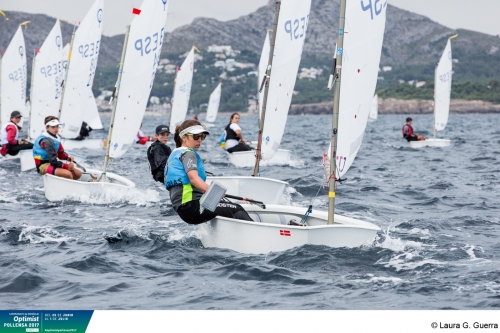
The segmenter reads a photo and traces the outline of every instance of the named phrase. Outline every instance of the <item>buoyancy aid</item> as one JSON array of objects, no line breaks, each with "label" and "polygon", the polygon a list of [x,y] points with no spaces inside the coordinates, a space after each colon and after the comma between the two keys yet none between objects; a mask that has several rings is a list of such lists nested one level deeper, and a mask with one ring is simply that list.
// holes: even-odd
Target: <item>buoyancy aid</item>
[{"label": "buoyancy aid", "polygon": [[46,150],[42,148],[41,143],[42,139],[47,138],[51,138],[54,142],[56,154],[58,152],[61,144],[60,139],[58,135],[55,137],[51,135],[45,131],[40,135],[37,138],[34,143],[33,150],[33,156],[37,165],[43,163],[41,163],[42,161],[47,162],[49,161]]},{"label": "buoyancy aid", "polygon": [[402,134],[404,138],[405,138],[414,134],[412,126],[410,125],[405,124],[402,128]]},{"label": "buoyancy aid", "polygon": [[165,180],[164,184],[167,190],[174,186],[183,186],[182,204],[193,200],[192,199],[193,185],[192,185],[180,159],[183,154],[189,151],[194,152],[197,158],[197,168],[199,177],[204,181],[206,181],[206,175],[203,162],[201,157],[194,149],[183,147],[179,147],[173,151],[167,161],[167,164],[165,168],[164,175]]},{"label": "buoyancy aid", "polygon": [[240,139],[235,131],[230,128],[230,125],[233,123],[231,123],[226,126],[225,131],[226,132],[225,141],[232,140],[234,140],[239,141]]},{"label": "buoyancy aid", "polygon": [[7,127],[12,126],[15,128],[16,132],[15,136],[15,140],[18,141],[18,138],[19,130],[16,124],[11,121],[7,122],[2,126],[0,136],[0,145],[4,145],[9,143],[8,140],[8,136]]}]

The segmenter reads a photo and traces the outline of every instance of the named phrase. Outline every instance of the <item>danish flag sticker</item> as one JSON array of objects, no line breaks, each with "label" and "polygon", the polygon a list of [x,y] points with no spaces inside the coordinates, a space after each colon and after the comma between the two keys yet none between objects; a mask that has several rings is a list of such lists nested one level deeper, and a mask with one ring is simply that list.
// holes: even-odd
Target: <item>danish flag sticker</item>
[{"label": "danish flag sticker", "polygon": [[291,232],[288,230],[280,230],[280,236],[291,236]]}]

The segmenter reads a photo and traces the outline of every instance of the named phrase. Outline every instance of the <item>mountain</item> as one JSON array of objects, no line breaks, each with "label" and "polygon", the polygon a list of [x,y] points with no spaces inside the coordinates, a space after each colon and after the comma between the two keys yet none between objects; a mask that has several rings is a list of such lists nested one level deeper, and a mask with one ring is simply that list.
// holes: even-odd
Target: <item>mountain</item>
[{"label": "mountain", "polygon": [[[5,51],[8,46],[20,23],[30,21],[23,30],[27,52],[28,63],[28,67],[31,68],[31,63],[34,49],[39,49],[55,23],[57,19],[41,14],[31,14],[19,12],[5,12],[6,16],[9,20],[5,20],[0,16],[0,51]],[[116,66],[120,59],[123,43],[123,35],[110,37],[102,36],[101,43],[101,48],[98,62],[100,66]],[[61,21],[61,25],[63,37],[63,44],[70,43],[72,33],[75,26],[65,21]]]},{"label": "mountain", "polygon": [[[453,53],[461,56],[484,55],[500,55],[500,37],[460,29],[454,30],[441,25],[423,16],[388,5],[387,22],[381,62],[382,66],[406,66],[435,64],[438,60],[449,36],[459,32],[459,37],[453,41]],[[266,30],[272,26],[274,14],[274,0],[270,0],[268,4],[252,13],[230,21],[224,22],[208,18],[195,18],[191,24],[180,27],[165,36],[164,52],[173,53],[183,53],[194,45],[203,50],[211,45],[229,45],[238,50],[247,50],[260,54]],[[339,1],[325,0],[312,0],[312,6],[304,51],[305,55],[312,55],[331,58],[337,35],[337,25],[339,13]],[[54,23],[54,19],[45,15],[14,12],[6,12],[9,21],[0,20],[0,49],[5,50],[19,23],[30,20],[25,34],[27,49],[39,48]],[[98,66],[112,66],[119,62],[123,35],[119,35],[112,37],[102,36],[102,47]],[[62,21],[64,42],[69,42],[73,26]]]}]

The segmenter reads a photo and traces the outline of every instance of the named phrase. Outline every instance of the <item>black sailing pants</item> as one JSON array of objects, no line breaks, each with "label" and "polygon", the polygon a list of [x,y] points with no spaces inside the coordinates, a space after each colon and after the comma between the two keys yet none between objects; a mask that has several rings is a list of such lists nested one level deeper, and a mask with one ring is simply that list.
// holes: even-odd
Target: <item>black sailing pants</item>
[{"label": "black sailing pants", "polygon": [[217,216],[220,216],[242,220],[253,221],[243,207],[237,204],[222,199],[216,209],[214,213],[206,209],[200,214],[200,200],[194,200],[187,203],[181,205],[177,210],[178,215],[180,216],[182,220],[189,224],[198,224],[202,223],[207,222]]}]

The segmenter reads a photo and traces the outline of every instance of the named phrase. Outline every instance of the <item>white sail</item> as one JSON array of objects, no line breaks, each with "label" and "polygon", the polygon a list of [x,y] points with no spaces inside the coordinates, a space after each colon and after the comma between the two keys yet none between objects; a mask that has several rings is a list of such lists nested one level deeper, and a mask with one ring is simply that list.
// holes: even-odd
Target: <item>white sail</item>
[{"label": "white sail", "polygon": [[[269,33],[270,32],[266,31],[266,37],[263,46],[258,69],[258,89],[260,89],[264,77],[266,72],[267,65],[268,65],[270,49],[270,44]],[[259,106],[258,104],[259,119],[260,119],[262,111],[263,100],[264,96],[264,86],[262,91],[258,93],[258,98]]]},{"label": "white sail", "polygon": [[[83,121],[87,122],[88,125],[93,129],[98,130],[103,129],[102,121],[101,121],[95,99],[92,92],[92,98],[89,98],[86,109],[85,109],[83,117]],[[63,57],[65,66],[67,66],[67,62],[70,46],[69,42],[63,49]]]},{"label": "white sail", "polygon": [[307,29],[311,3],[311,0],[282,0],[276,35],[274,54],[272,69],[267,100],[265,120],[262,142],[262,159],[267,160],[271,159],[280,146],[293,94]]},{"label": "white sail", "polygon": [[61,93],[61,85],[65,71],[65,65],[63,55],[63,47],[60,23],[58,19],[36,55],[34,65],[31,92],[31,114],[30,131],[29,135],[31,139],[37,138],[41,133],[45,131],[44,119],[48,116],[58,116],[59,112]]},{"label": "white sail", "polygon": [[378,95],[375,95],[373,98],[370,111],[369,118],[373,120],[376,120],[378,117]]},{"label": "white sail", "polygon": [[207,109],[206,121],[211,123],[215,122],[219,108],[221,95],[221,88],[222,84],[220,82],[219,84],[215,89],[210,96],[210,97]]},{"label": "white sail", "polygon": [[170,129],[174,132],[176,126],[184,121],[186,117],[188,109],[191,90],[194,68],[194,47],[193,47],[186,58],[177,74],[176,79],[172,107],[170,123]]},{"label": "white sail", "polygon": [[96,0],[76,31],[69,61],[68,75],[65,85],[61,115],[61,127],[60,134],[66,138],[74,138],[78,136],[84,117],[88,101],[94,97],[91,90],[95,73],[99,53],[101,45],[100,41],[103,25],[103,0]]},{"label": "white sail", "polygon": [[112,135],[110,141],[110,158],[116,158],[122,156],[133,143],[141,124],[150,94],[160,57],[167,15],[167,6],[163,1],[151,0],[145,0],[140,9],[140,14],[134,17],[131,24],[125,56],[117,103],[116,108]]},{"label": "white sail", "polygon": [[450,103],[452,80],[452,56],[451,43],[449,39],[435,72],[435,89],[434,122],[435,131],[441,131],[445,129],[448,120]]},{"label": "white sail", "polygon": [[376,86],[386,19],[387,1],[374,3],[370,1],[347,1],[345,17],[346,21],[343,50],[337,49],[337,57],[342,56],[342,77],[340,95],[337,154],[337,177],[343,176],[352,164],[361,145],[371,107]]},{"label": "white sail", "polygon": [[1,124],[4,124],[10,120],[10,115],[12,111],[16,111],[24,112],[26,100],[27,67],[25,43],[21,26],[19,26],[4,54],[2,58],[1,67]]},{"label": "white sail", "polygon": [[92,92],[92,98],[89,99],[87,105],[86,111],[84,113],[83,121],[87,122],[87,123],[92,129],[97,130],[103,129],[102,121],[101,121],[96,103],[96,101]]}]

